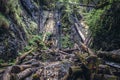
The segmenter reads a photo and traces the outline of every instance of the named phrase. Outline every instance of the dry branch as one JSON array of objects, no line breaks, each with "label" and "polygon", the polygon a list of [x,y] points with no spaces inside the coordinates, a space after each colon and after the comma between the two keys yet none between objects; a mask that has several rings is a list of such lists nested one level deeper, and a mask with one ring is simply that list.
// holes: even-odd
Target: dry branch
[{"label": "dry branch", "polygon": [[81,30],[80,30],[78,25],[79,24],[75,23],[75,27],[77,31],[77,32],[81,38],[83,42],[85,41],[85,37]]},{"label": "dry branch", "polygon": [[22,63],[22,62],[28,54],[30,54],[34,49],[33,47],[32,49],[25,53],[22,53],[24,54],[17,58],[17,59],[15,63],[15,64],[19,64]]}]

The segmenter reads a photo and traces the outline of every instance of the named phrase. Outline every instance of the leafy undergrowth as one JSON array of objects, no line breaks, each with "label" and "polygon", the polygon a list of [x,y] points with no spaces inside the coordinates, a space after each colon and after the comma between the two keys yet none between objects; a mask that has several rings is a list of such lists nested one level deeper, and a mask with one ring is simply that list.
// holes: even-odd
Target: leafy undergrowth
[{"label": "leafy undergrowth", "polygon": [[118,3],[113,3],[110,5],[105,7],[104,9],[92,10],[88,13],[86,15],[88,16],[85,16],[85,20],[88,25],[90,26],[90,31],[91,29],[93,39],[91,47],[95,49],[96,50],[102,50],[109,51],[113,50],[118,49],[120,48],[120,43],[119,45],[120,41],[119,39],[120,37],[120,33],[119,29],[120,30],[119,26],[120,20],[119,13],[118,13],[120,10],[120,4]]},{"label": "leafy undergrowth", "polygon": [[48,49],[46,45],[42,40],[42,38],[43,38],[41,34],[39,35],[32,35],[31,39],[28,41],[28,45],[23,49],[24,50],[19,53],[21,54],[30,50],[33,48],[36,48],[36,50],[39,49],[40,50],[44,50]]}]

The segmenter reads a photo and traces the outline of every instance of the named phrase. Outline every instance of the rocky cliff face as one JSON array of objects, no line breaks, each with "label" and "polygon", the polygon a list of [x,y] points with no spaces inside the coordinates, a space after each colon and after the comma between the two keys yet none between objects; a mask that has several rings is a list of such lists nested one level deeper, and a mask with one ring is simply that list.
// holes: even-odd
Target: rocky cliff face
[{"label": "rocky cliff face", "polygon": [[38,7],[36,2],[32,0],[0,0],[0,59],[3,59],[7,61],[10,59],[11,59],[15,58],[18,54],[18,52],[24,48],[27,44],[28,39],[31,39],[31,35],[36,34],[37,34],[38,24],[37,26],[38,16]]}]

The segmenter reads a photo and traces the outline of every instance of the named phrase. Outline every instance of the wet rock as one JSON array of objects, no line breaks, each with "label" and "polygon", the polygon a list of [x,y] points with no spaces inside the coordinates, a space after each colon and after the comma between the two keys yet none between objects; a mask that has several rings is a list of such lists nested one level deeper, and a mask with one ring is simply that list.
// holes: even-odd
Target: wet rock
[{"label": "wet rock", "polygon": [[20,0],[21,3],[24,8],[31,17],[34,18],[36,10],[37,11],[38,10],[36,6],[35,6],[33,1],[31,0]]}]

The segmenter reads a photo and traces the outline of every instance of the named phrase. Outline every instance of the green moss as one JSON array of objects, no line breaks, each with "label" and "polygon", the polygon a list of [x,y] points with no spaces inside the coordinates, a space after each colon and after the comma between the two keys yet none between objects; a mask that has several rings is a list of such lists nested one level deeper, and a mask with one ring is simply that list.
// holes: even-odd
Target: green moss
[{"label": "green moss", "polygon": [[35,22],[31,21],[30,20],[30,24],[29,28],[30,26],[29,33],[31,34],[35,34],[33,33],[37,30],[37,26],[38,26]]},{"label": "green moss", "polygon": [[30,35],[33,36],[29,39],[28,44],[24,49],[23,52],[25,51],[29,51],[31,48],[32,47],[37,47],[41,49],[47,49],[46,45],[45,44],[42,40],[42,36],[40,35]]},{"label": "green moss", "polygon": [[69,48],[67,47],[72,48],[73,46],[73,44],[70,39],[70,35],[68,34],[67,34],[63,37],[62,38],[62,42],[61,40],[62,44],[63,49],[64,48]]},{"label": "green moss", "polygon": [[0,27],[2,27],[6,29],[10,28],[9,27],[9,21],[4,17],[6,16],[3,16],[0,12]]},{"label": "green moss", "polygon": [[31,46],[26,46],[24,49],[25,52],[30,50],[31,48]]},{"label": "green moss", "polygon": [[89,24],[90,28],[91,32],[92,31],[94,37],[96,35],[97,31],[100,31],[98,30],[102,27],[99,25],[98,24],[100,21],[101,14],[105,11],[103,10],[92,10],[90,13],[85,16],[85,20],[88,26]]},{"label": "green moss", "polygon": [[[22,28],[26,34],[26,36],[28,39],[30,34],[31,35],[35,33],[37,29],[37,24],[33,21],[32,20],[28,22],[31,23],[27,25],[31,28],[27,28],[27,26],[25,22],[23,21],[21,16],[25,16],[26,18],[26,15],[21,14],[25,12],[21,12],[24,10],[22,10],[20,5],[19,4],[18,0],[14,1],[15,0],[10,0],[6,3],[8,4],[7,8],[10,9],[9,12],[9,13],[13,13],[11,14],[10,15],[16,23],[18,26],[18,27],[22,27]],[[37,5],[37,4],[36,3],[36,5]]]},{"label": "green moss", "polygon": [[120,20],[120,16],[119,16],[120,14],[118,13],[120,10],[120,3],[112,3],[111,5],[107,6],[103,9],[101,10],[102,9],[92,10],[86,17],[85,15],[85,20],[90,28],[90,29],[92,33],[93,40],[92,41],[91,47],[97,50],[102,50],[109,51],[113,50],[118,49],[120,48],[120,41],[118,39],[120,38],[119,34],[120,36],[120,30],[119,32],[120,28],[119,26]]}]

